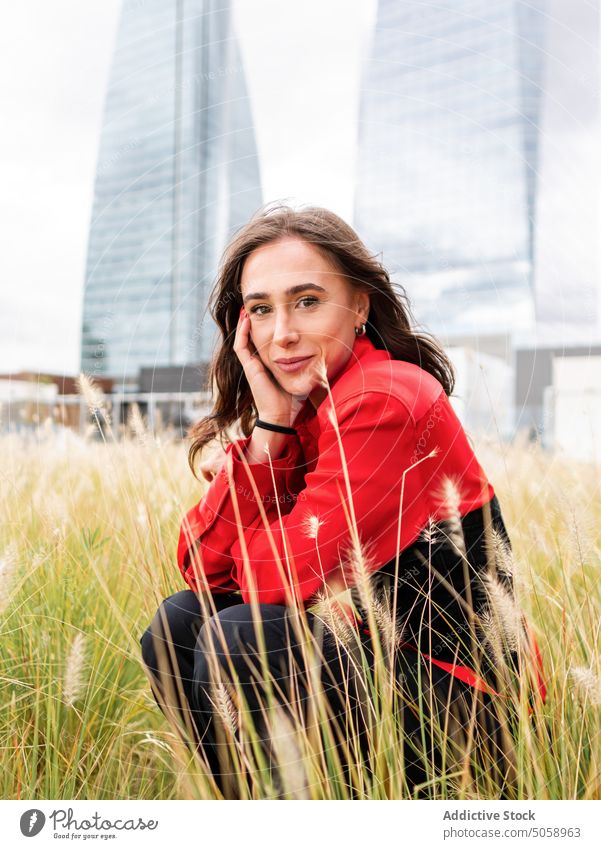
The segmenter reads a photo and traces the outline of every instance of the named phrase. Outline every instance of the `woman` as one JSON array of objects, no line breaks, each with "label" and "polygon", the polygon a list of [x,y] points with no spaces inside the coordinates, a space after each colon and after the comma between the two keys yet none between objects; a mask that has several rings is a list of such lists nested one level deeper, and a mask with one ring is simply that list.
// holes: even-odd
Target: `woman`
[{"label": "woman", "polygon": [[[407,705],[421,703],[421,710],[403,710],[403,727],[412,746],[405,748],[405,775],[410,791],[429,780],[428,756],[440,765],[440,753],[430,739],[426,757],[421,750],[425,691],[430,709],[460,736],[471,719],[501,767],[501,781],[511,781],[512,763],[506,752],[507,735],[494,712],[496,694],[503,684],[494,672],[499,656],[479,650],[493,626],[486,589],[496,565],[492,550],[508,553],[510,545],[496,497],[449,402],[454,383],[453,367],[436,341],[412,330],[407,299],[392,287],[387,271],[367,250],[351,227],[330,211],[313,207],[298,211],[284,206],[260,211],[230,242],[221,265],[210,309],[223,337],[210,372],[217,393],[213,412],[191,430],[190,468],[204,447],[238,421],[244,436],[231,441],[215,462],[201,467],[210,484],[202,500],[187,512],[180,531],[177,562],[189,588],[165,600],[142,639],[143,656],[158,703],[166,713],[174,709],[196,733],[221,789],[225,783],[225,766],[220,758],[215,681],[238,680],[254,719],[269,746],[261,698],[261,676],[266,670],[288,696],[295,678],[297,702],[307,700],[307,664],[301,636],[291,623],[299,609],[316,636],[324,619],[314,606],[331,590],[350,587],[353,604],[340,606],[342,620],[353,625],[365,657],[375,659],[373,626],[391,621],[395,674],[407,691]],[[365,757],[370,744],[358,686],[349,697],[352,652],[341,651],[332,618],[321,643],[321,678],[335,719],[355,710]],[[511,576],[501,570],[495,576],[498,586],[511,593]],[[371,602],[379,592],[378,623]]]}]

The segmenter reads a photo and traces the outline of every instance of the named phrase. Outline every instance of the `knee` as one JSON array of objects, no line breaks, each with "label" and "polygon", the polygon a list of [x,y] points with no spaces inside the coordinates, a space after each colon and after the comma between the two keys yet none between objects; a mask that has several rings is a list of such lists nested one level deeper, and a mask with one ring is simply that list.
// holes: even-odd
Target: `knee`
[{"label": "knee", "polygon": [[259,622],[255,623],[251,604],[238,604],[223,610],[205,622],[200,629],[196,645],[194,666],[196,682],[208,682],[218,666],[228,674],[233,670],[240,681],[260,676],[261,662],[259,648],[261,644],[259,633],[263,631],[263,638],[268,651],[274,644],[279,646],[285,613],[285,608],[274,605],[259,605]]},{"label": "knee", "polygon": [[211,668],[215,669],[215,660],[224,671],[229,672],[233,668],[238,675],[243,670],[248,671],[247,658],[257,651],[257,638],[252,617],[251,605],[239,604],[221,611],[206,621],[199,630],[195,655],[195,676],[198,681],[208,682]]},{"label": "knee", "polygon": [[165,635],[165,630],[162,624],[164,620],[160,617],[160,608],[157,612],[139,640],[140,644],[142,659],[146,667],[152,670],[156,670],[157,666],[157,642],[161,642],[162,646],[166,644]]},{"label": "knee", "polygon": [[244,610],[240,610],[248,605],[238,605],[220,612],[208,619],[200,628],[196,645],[197,653],[203,656],[213,654],[224,666],[229,656],[235,657],[240,651],[239,642],[247,628],[247,618]]},{"label": "knee", "polygon": [[259,621],[255,622],[252,608],[250,604],[237,604],[220,611],[205,622],[199,630],[197,645],[200,649],[213,651],[220,656],[229,651],[234,656],[245,652],[249,649],[256,649],[259,644],[259,635],[262,631],[265,638],[268,638],[272,631],[278,628],[285,614],[285,609],[275,605],[259,605]]},{"label": "knee", "polygon": [[153,667],[156,661],[156,656],[153,645],[153,640],[150,625],[142,635],[139,641],[141,649],[141,653],[143,661],[146,666]]},{"label": "knee", "polygon": [[[198,623],[199,614],[196,609],[198,603],[194,594],[189,591],[181,591],[167,598],[161,603],[150,624],[140,638],[140,642],[142,657],[146,665],[151,667],[156,665],[156,645],[158,641],[164,645],[169,642],[175,645],[188,646],[195,641],[194,625]],[[190,599],[190,593],[194,598]]]}]

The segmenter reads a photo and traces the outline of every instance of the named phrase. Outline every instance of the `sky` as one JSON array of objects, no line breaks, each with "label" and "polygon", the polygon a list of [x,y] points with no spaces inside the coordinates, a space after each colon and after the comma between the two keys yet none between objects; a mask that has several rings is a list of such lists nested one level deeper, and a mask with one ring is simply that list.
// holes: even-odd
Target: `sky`
[{"label": "sky", "polygon": [[[0,226],[5,237],[0,255],[0,373],[28,370],[73,374],[79,371],[80,326],[87,243],[103,107],[121,0],[32,0],[5,6],[0,37],[0,88],[3,106],[4,131],[0,135]],[[233,12],[252,102],[262,171],[264,199],[325,205],[351,222],[359,84],[362,60],[368,49],[376,11],[376,0],[288,0],[233,0]]]}]

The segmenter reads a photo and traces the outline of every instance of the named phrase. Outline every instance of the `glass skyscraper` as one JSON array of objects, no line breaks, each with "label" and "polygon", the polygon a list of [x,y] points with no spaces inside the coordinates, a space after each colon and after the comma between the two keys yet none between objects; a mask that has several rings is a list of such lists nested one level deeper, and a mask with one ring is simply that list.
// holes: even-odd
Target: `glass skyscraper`
[{"label": "glass skyscraper", "polygon": [[[545,176],[551,186],[555,176],[545,168],[559,157],[549,153],[557,139],[540,128],[548,127],[551,113],[578,130],[566,100],[582,94],[582,84],[573,78],[570,65],[548,53],[549,45],[561,41],[565,27],[571,27],[571,47],[585,57],[591,90],[598,71],[598,3],[564,2],[561,15],[552,0],[440,0],[435,4],[413,0],[380,0],[372,47],[363,76],[360,109],[358,167],[354,225],[371,249],[379,253],[395,281],[405,286],[419,323],[442,337],[496,333],[527,337],[539,318],[545,319],[549,301],[542,293],[549,282],[536,274],[540,192]],[[563,284],[578,288],[583,276],[573,260]]]},{"label": "glass skyscraper", "polygon": [[207,311],[208,296],[215,278],[219,256],[229,236],[261,205],[260,175],[252,117],[241,59],[227,0],[124,0],[105,104],[88,249],[82,325],[82,369],[89,373],[131,378],[141,366],[179,365],[209,360],[216,338],[216,328]]}]

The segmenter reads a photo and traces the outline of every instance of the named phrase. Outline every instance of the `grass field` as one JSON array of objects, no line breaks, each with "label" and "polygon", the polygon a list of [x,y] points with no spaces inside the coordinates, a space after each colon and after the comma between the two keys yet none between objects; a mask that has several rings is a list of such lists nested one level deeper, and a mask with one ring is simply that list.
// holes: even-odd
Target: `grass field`
[{"label": "grass field", "polygon": [[[165,436],[153,439],[138,428],[137,436],[109,444],[41,428],[33,437],[2,436],[0,572],[0,797],[6,799],[154,799],[213,798],[214,788],[155,705],[140,660],[139,638],[163,598],[185,586],[174,561],[177,534],[183,511],[200,498],[203,490],[188,471],[184,445]],[[522,709],[516,747],[521,799],[599,799],[601,795],[601,496],[598,470],[548,455],[536,446],[508,446],[476,441],[476,452],[499,497],[514,549],[513,575],[520,607],[535,630],[544,659],[549,688],[546,705],[537,705],[538,723],[534,726]],[[287,727],[279,738],[287,795],[302,798],[343,798],[334,765],[315,751],[319,743]],[[389,744],[371,773],[361,771],[358,780],[365,798],[401,798],[403,792],[396,758],[394,712],[387,714],[384,699],[379,726]],[[251,781],[250,798],[274,796],[274,785],[261,772]],[[433,783],[432,796],[441,799],[457,792],[457,782]],[[487,799],[484,789],[468,791]]]}]

